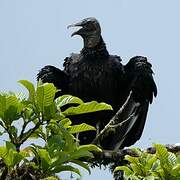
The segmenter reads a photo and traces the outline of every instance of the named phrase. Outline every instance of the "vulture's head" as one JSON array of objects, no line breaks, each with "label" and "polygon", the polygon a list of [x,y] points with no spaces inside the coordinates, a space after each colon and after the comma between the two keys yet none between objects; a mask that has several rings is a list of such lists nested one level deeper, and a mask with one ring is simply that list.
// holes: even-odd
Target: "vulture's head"
[{"label": "vulture's head", "polygon": [[101,35],[101,30],[99,22],[95,18],[91,17],[89,18],[83,19],[83,20],[77,23],[69,25],[68,28],[73,27],[81,27],[81,28],[73,33],[72,36],[76,35],[80,35],[83,38],[84,42],[84,46],[88,48],[90,48],[95,47],[98,43],[100,39]]}]

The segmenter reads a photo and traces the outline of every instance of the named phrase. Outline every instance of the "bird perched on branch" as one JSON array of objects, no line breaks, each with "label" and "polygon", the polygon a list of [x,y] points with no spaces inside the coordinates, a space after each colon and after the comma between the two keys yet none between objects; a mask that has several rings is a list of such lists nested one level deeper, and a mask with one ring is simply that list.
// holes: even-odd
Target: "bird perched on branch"
[{"label": "bird perched on branch", "polygon": [[[78,35],[82,37],[84,44],[84,46],[78,55],[73,53],[70,57],[66,57],[63,65],[65,69],[61,70],[53,66],[48,65],[41,69],[37,76],[38,81],[40,79],[44,82],[52,83],[59,89],[61,89],[61,94],[70,94],[79,97],[84,101],[88,101],[95,100],[99,102],[104,102],[110,104],[113,108],[113,112],[105,112],[97,114],[88,115],[89,117],[83,117],[84,122],[96,126],[99,122],[99,129],[102,130],[105,126],[125,102],[130,92],[132,92],[132,99],[131,104],[139,104],[135,109],[134,106],[127,106],[130,107],[125,113],[127,117],[135,117],[122,128],[117,129],[120,132],[111,133],[101,142],[101,146],[106,149],[114,149],[120,141],[118,148],[123,148],[133,144],[141,137],[145,123],[150,102],[152,104],[153,96],[157,96],[157,88],[153,78],[153,72],[151,68],[151,64],[148,62],[146,57],[140,56],[136,56],[130,59],[130,60],[125,66],[121,62],[121,58],[116,55],[110,55],[107,49],[101,34],[101,28],[99,22],[94,18],[86,18],[79,22],[68,26],[68,28],[73,27],[80,27],[80,29],[73,33],[72,36]],[[97,136],[92,132],[86,132],[84,133],[80,133],[80,139],[82,144],[89,143]]]}]

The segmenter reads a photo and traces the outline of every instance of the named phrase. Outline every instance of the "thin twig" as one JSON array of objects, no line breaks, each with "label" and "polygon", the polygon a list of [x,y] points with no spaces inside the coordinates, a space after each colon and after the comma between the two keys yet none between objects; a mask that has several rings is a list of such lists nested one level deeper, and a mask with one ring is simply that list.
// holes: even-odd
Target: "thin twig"
[{"label": "thin twig", "polygon": [[[100,131],[100,132],[93,141],[92,143],[97,145],[98,144],[99,144],[104,137],[108,135],[108,131],[109,133],[113,128],[113,131],[116,131],[117,128],[121,126],[125,123],[130,120],[133,115],[134,115],[133,112],[129,113],[127,113],[127,110],[132,104],[133,108],[130,108],[131,110],[137,107],[138,105],[139,107],[139,103],[132,103],[132,101],[134,102],[132,95],[132,91],[131,91],[128,97],[125,102],[119,110],[111,119],[108,124],[104,127],[104,129]],[[130,116],[127,116],[127,114],[130,114]]]},{"label": "thin twig", "polygon": [[42,122],[38,122],[34,127],[34,128],[31,129],[24,133],[22,138],[20,139],[19,140],[19,144],[23,144],[32,134],[34,132],[38,129],[41,124],[42,126]]}]

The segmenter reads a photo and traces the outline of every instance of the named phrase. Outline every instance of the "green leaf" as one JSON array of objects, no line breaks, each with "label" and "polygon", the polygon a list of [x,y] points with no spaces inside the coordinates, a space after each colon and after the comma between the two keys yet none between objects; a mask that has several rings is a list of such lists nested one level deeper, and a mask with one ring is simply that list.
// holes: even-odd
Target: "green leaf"
[{"label": "green leaf", "polygon": [[89,173],[90,175],[91,173],[90,169],[88,165],[88,164],[83,162],[79,160],[72,160],[74,161],[70,161],[82,167],[88,171]]},{"label": "green leaf", "polygon": [[23,154],[24,156],[24,154],[13,151],[12,152],[13,156],[12,157],[13,159],[12,166],[14,166],[21,162],[21,160],[25,159],[24,158]]},{"label": "green leaf", "polygon": [[148,176],[143,179],[144,180],[155,180],[155,177],[153,176]]},{"label": "green leaf", "polygon": [[114,172],[121,171],[125,172],[124,173],[124,178],[128,180],[129,179],[131,179],[129,177],[135,173],[128,167],[124,166],[119,166],[115,168]]},{"label": "green leaf", "polygon": [[157,171],[155,170],[159,169],[160,165],[160,161],[158,160],[154,162],[151,169],[153,170],[151,171]]},{"label": "green leaf", "polygon": [[28,122],[35,119],[36,116],[35,115],[33,109],[29,104],[29,106],[27,105],[26,107],[26,104],[23,110],[23,115],[22,113],[23,119],[27,122]]},{"label": "green leaf", "polygon": [[12,143],[8,142],[6,142],[6,147],[0,147],[0,156],[4,162],[9,168],[12,167],[13,167],[19,163],[26,157],[28,156],[28,153],[22,152],[17,152],[15,147]]},{"label": "green leaf", "polygon": [[[58,151],[52,159],[52,163],[51,164],[50,169],[54,169],[56,167],[69,162],[70,160],[74,160],[72,159],[71,158],[68,152],[62,151]],[[51,156],[53,156],[52,154]]]},{"label": "green leaf", "polygon": [[[49,149],[50,147],[50,151],[52,148],[52,151],[59,150],[59,149],[63,149],[65,143],[62,136],[60,135],[54,135],[50,137],[49,137],[47,142],[48,144]],[[51,152],[50,157],[52,154]]]},{"label": "green leaf", "polygon": [[174,166],[171,173],[173,173],[171,174],[175,176],[179,175],[180,177],[180,164],[178,164]]},{"label": "green leaf", "polygon": [[41,167],[43,171],[49,170],[48,169],[50,165],[51,161],[51,159],[49,153],[44,149],[39,149],[39,152],[38,153],[41,160]]},{"label": "green leaf", "polygon": [[57,122],[61,121],[61,120],[65,119],[65,117],[61,112],[57,112],[57,108],[56,107],[56,112],[53,117],[52,119]]},{"label": "green leaf", "polygon": [[180,163],[180,154],[179,154],[176,159],[176,161],[179,165]]},{"label": "green leaf", "polygon": [[58,173],[64,171],[70,171],[75,173],[81,176],[80,172],[78,168],[74,168],[73,166],[67,165],[60,165],[62,166],[57,166],[52,170],[50,171],[53,173]]},{"label": "green leaf", "polygon": [[44,109],[44,120],[48,120],[53,119],[56,115],[56,109],[55,104],[53,101],[52,104],[48,106],[45,106]]},{"label": "green leaf", "polygon": [[54,97],[55,97],[56,90],[55,86],[51,83],[45,83],[37,87],[36,96],[37,100],[37,104],[41,112],[44,112],[44,107],[50,106],[54,101]]},{"label": "green leaf", "polygon": [[88,144],[86,145],[80,145],[77,149],[79,150],[92,151],[102,152],[102,150],[97,146],[93,144]]},{"label": "green leaf", "polygon": [[177,158],[175,154],[170,152],[168,152],[168,160],[172,167],[173,166],[176,164]]},{"label": "green leaf", "polygon": [[16,149],[15,145],[10,142],[6,141],[6,147],[8,152],[10,149],[15,150],[16,150]]},{"label": "green leaf", "polygon": [[[133,175],[130,176],[130,179],[131,180],[142,180],[142,179],[141,175],[140,177],[133,174]],[[125,180],[129,180],[129,178],[127,179]]]},{"label": "green leaf", "polygon": [[84,132],[85,131],[96,130],[95,127],[92,126],[85,123],[83,123],[79,125],[74,125],[69,128],[68,127],[69,132],[73,134],[76,133]]},{"label": "green leaf", "polygon": [[16,106],[18,102],[18,100],[16,96],[15,95],[7,94],[3,94],[5,95],[0,95],[0,110],[3,111],[7,110],[10,106]]},{"label": "green leaf", "polygon": [[135,164],[137,163],[131,163],[130,165],[134,173],[135,172],[137,174],[142,176],[143,174],[143,169],[142,171],[141,167],[139,163]]},{"label": "green leaf", "polygon": [[72,123],[70,119],[69,118],[65,118],[61,120],[60,123],[66,128],[68,128]]},{"label": "green leaf", "polygon": [[147,162],[146,166],[147,170],[148,170],[152,169],[153,165],[157,160],[157,157],[155,155],[149,154],[147,156]]},{"label": "green leaf", "polygon": [[12,122],[14,120],[19,119],[21,114],[20,114],[22,110],[23,106],[23,105],[18,99],[15,95],[9,94],[3,94],[5,95],[0,95],[0,117],[4,122],[7,125],[5,126],[9,126]]},{"label": "green leaf", "polygon": [[90,152],[90,151],[82,149],[79,149],[75,151],[70,153],[70,160],[73,160],[78,159],[84,157],[82,158],[87,157],[93,158],[93,156],[94,158],[93,153]]},{"label": "green leaf", "polygon": [[6,147],[0,147],[0,158],[4,159],[8,151],[7,151]]},{"label": "green leaf", "polygon": [[144,167],[142,163],[139,161],[142,161],[142,157],[134,157],[127,155],[125,157],[126,161],[127,159],[130,163],[130,165],[133,171],[138,174],[141,175],[143,175],[144,171]]},{"label": "green leaf", "polygon": [[90,113],[99,111],[108,110],[112,110],[112,109],[111,105],[109,105],[105,103],[99,103],[95,101],[91,101],[93,102],[89,102],[78,105],[80,106],[75,107],[71,107],[64,111],[63,113],[65,116],[70,115],[82,114],[86,113]]},{"label": "green leaf", "polygon": [[19,80],[18,82],[21,84],[28,90],[29,94],[29,101],[34,102],[35,96],[35,90],[34,85],[30,82],[26,80]]},{"label": "green leaf", "polygon": [[59,134],[62,135],[65,142],[64,151],[70,152],[68,151],[73,151],[76,146],[74,139],[74,136],[70,133],[69,132],[65,127],[60,124],[62,123],[56,124],[58,123],[54,123],[51,121],[52,122],[48,125],[49,127],[52,131],[53,132],[54,130],[54,132]]},{"label": "green leaf", "polygon": [[47,178],[41,180],[59,180],[59,178],[52,176],[51,177],[47,177]]},{"label": "green leaf", "polygon": [[154,144],[154,146],[156,149],[156,153],[160,160],[161,162],[162,160],[165,164],[168,160],[168,151],[167,150],[163,145],[159,144]]},{"label": "green leaf", "polygon": [[11,148],[10,151],[9,149],[4,160],[5,164],[9,167],[13,167],[14,162],[13,164],[14,155],[15,151],[14,152]]},{"label": "green leaf", "polygon": [[28,151],[27,150],[26,148],[22,150],[18,153],[25,158],[26,157],[30,157],[30,152]]},{"label": "green leaf", "polygon": [[70,104],[81,104],[84,102],[79,98],[74,96],[68,95],[65,95],[58,97],[56,100],[57,107],[60,108],[63,106]]},{"label": "green leaf", "polygon": [[1,137],[4,133],[4,130],[2,133],[0,130],[0,135]]},{"label": "green leaf", "polygon": [[70,156],[71,160],[80,159],[78,158],[84,157],[88,157],[93,158],[94,156],[92,155],[94,154],[89,151],[99,151],[100,153],[101,149],[97,147],[98,146],[91,144],[87,144],[89,145],[82,145],[76,148],[78,149],[76,150],[75,151],[70,153]]},{"label": "green leaf", "polygon": [[138,164],[139,162],[137,157],[133,157],[129,155],[125,155],[125,160],[129,161],[131,163]]},{"label": "green leaf", "polygon": [[129,174],[133,174],[133,171],[129,168],[125,166],[117,166],[114,171],[114,172],[119,171],[124,171],[124,172]]},{"label": "green leaf", "polygon": [[154,144],[154,146],[156,149],[156,155],[159,159],[162,167],[168,171],[170,171],[172,168],[171,164],[169,162],[169,154],[167,150],[163,145],[159,144]]}]

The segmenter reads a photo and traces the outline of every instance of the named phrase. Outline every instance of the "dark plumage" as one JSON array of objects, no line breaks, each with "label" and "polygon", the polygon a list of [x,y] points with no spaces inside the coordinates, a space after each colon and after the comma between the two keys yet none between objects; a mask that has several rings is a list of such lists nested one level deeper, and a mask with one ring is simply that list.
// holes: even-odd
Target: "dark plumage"
[{"label": "dark plumage", "polygon": [[[148,110],[149,103],[152,103],[153,97],[157,95],[157,89],[153,77],[153,72],[151,68],[151,64],[148,62],[146,57],[138,56],[134,57],[125,65],[121,64],[121,57],[114,55],[110,55],[107,50],[101,34],[101,29],[98,21],[94,18],[87,18],[78,23],[69,26],[69,27],[80,26],[80,29],[72,34],[72,36],[79,35],[83,38],[84,46],[79,54],[73,54],[69,57],[65,58],[64,63],[64,70],[61,70],[53,66],[46,66],[40,70],[37,77],[38,81],[40,79],[44,82],[52,82],[59,89],[61,89],[62,94],[71,94],[79,97],[84,101],[88,101],[95,100],[99,102],[105,102],[113,106],[113,111],[94,113],[96,114],[90,114],[79,117],[75,117],[75,119],[79,119],[79,122],[83,121],[92,125],[96,126],[98,121],[100,130],[107,124],[112,117],[121,107],[127,98],[131,90],[134,102],[139,102],[138,110],[136,108],[136,116],[135,123],[129,128],[125,128],[115,135],[109,136],[102,141],[101,145],[107,149],[114,149],[119,140],[120,142],[119,148],[132,145],[140,138],[143,131],[144,126]],[[80,137],[81,143],[90,143],[95,137],[95,132],[86,132],[84,133],[80,133]]]}]

